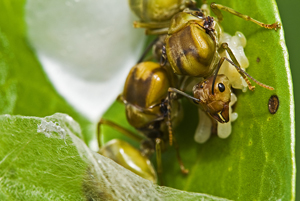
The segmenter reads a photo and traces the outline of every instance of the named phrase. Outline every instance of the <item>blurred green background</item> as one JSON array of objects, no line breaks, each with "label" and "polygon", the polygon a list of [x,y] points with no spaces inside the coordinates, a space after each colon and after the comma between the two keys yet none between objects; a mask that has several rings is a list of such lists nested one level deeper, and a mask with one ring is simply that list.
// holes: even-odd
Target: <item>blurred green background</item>
[{"label": "blurred green background", "polygon": [[292,73],[294,92],[295,105],[296,131],[296,164],[298,168],[296,179],[297,180],[296,185],[296,200],[300,200],[300,173],[299,169],[300,165],[300,138],[298,137],[300,134],[298,129],[296,129],[300,127],[300,107],[296,106],[300,104],[300,90],[297,88],[300,88],[300,79],[296,76],[300,76],[300,65],[299,61],[300,55],[300,14],[299,16],[300,8],[300,0],[277,0],[277,2],[285,33],[285,38],[289,54],[290,64],[291,69]]}]

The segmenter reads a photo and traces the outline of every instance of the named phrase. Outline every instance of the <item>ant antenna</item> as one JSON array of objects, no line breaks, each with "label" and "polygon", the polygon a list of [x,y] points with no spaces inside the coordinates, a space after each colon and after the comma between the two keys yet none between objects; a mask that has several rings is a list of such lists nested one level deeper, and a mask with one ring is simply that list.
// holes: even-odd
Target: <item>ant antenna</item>
[{"label": "ant antenna", "polygon": [[219,70],[221,66],[224,61],[225,60],[226,60],[237,69],[238,72],[240,73],[247,83],[250,90],[252,91],[256,88],[255,87],[254,85],[253,87],[247,78],[247,77],[254,81],[254,82],[260,86],[269,90],[274,90],[274,88],[265,84],[262,83],[257,80],[251,76],[242,69],[232,61],[225,57],[222,57],[219,62],[217,67],[215,71],[214,77],[212,85],[212,93],[214,96],[214,86],[217,75]]},{"label": "ant antenna", "polygon": [[262,83],[257,80],[251,76],[242,69],[236,65],[231,61],[229,59],[225,58],[225,59],[240,71],[245,75],[255,82],[257,84],[260,86],[269,90],[274,90],[274,88],[265,84]]},{"label": "ant antenna", "polygon": [[214,87],[216,78],[218,74],[219,70],[221,66],[224,61],[224,58],[226,57],[221,58],[221,60],[219,62],[217,67],[215,71],[214,78],[212,84],[212,95],[214,95]]}]

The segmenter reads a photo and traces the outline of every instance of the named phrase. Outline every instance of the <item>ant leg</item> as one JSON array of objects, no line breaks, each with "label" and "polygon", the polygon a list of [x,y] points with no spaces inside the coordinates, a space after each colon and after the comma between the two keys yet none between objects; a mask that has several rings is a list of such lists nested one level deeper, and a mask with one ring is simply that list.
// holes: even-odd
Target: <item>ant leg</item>
[{"label": "ant leg", "polygon": [[255,88],[255,86],[252,86],[251,83],[243,72],[246,72],[244,71],[240,71],[241,67],[239,63],[233,53],[229,47],[227,43],[222,43],[221,46],[220,50],[221,52],[225,50],[226,50],[234,64],[240,68],[236,68],[238,72],[243,78],[246,82],[248,86],[248,87],[252,92]]},{"label": "ant leg", "polygon": [[141,63],[145,58],[148,53],[157,42],[158,41],[158,37],[155,39],[147,46],[142,55],[138,61],[137,64]]},{"label": "ant leg", "polygon": [[[221,47],[226,50],[229,55],[232,61],[226,60],[233,65],[242,76],[245,81],[246,81],[250,90],[253,91],[255,87],[254,85],[253,87],[247,77],[249,77],[251,79],[260,86],[270,90],[274,90],[274,88],[270,86],[264,84],[258,81],[251,76],[243,70],[241,68],[237,60],[232,51],[229,47],[227,43],[222,43]],[[234,64],[232,64],[232,62],[233,61]]]},{"label": "ant leg", "polygon": [[164,44],[165,46],[165,39],[167,35],[166,34],[164,35],[159,35],[158,38],[157,42],[154,44],[152,50],[153,56],[157,61],[161,61],[161,58],[163,50],[162,51]]},{"label": "ant leg", "polygon": [[227,43],[222,43],[220,48],[220,52],[224,52],[222,51],[226,50],[230,57],[233,62],[239,67],[241,67],[239,63],[234,55],[232,51],[229,47]]},{"label": "ant leg", "polygon": [[170,24],[170,21],[158,22],[144,22],[134,21],[133,24],[134,28],[140,28],[153,29],[168,28]]},{"label": "ant leg", "polygon": [[162,47],[162,54],[160,60],[160,64],[161,66],[165,66],[165,65],[167,62],[166,48],[164,44]]},{"label": "ant leg", "polygon": [[145,34],[148,35],[159,35],[168,34],[169,27],[165,27],[167,28],[153,29],[146,29]]},{"label": "ant leg", "polygon": [[[252,86],[250,82],[246,76],[247,75],[248,75],[245,71],[240,68],[240,66],[235,57],[231,51],[230,49],[231,55],[230,54],[231,59],[233,56],[233,59],[236,63],[233,62],[226,57],[222,57],[219,62],[214,74],[214,78],[212,84],[212,93],[214,96],[214,87],[213,87],[215,83],[216,78],[218,74],[218,72],[224,61],[226,60],[235,67],[238,72],[243,78],[247,83],[250,90],[253,91],[255,88],[255,86]],[[227,46],[228,47],[227,43],[225,43]],[[222,46],[224,44],[223,42]]]},{"label": "ant leg", "polygon": [[171,123],[171,101],[173,98],[171,97],[171,93],[177,93],[191,100],[198,102],[200,102],[200,100],[191,96],[186,93],[175,88],[169,87],[168,91],[167,114],[168,116],[167,123],[169,135],[169,142],[170,146],[172,146],[173,140],[172,121]]},{"label": "ant leg", "polygon": [[152,22],[146,23],[142,22],[134,21],[133,26],[136,28],[144,28],[146,29],[145,34],[148,35],[160,35],[167,34],[170,25],[170,21],[162,22]]},{"label": "ant leg", "polygon": [[174,136],[173,138],[174,144],[176,152],[178,163],[179,163],[182,174],[186,174],[185,175],[189,173],[189,170],[185,168],[180,156],[179,147],[179,146]]},{"label": "ant leg", "polygon": [[277,22],[272,24],[265,24],[252,18],[251,17],[240,13],[236,11],[231,8],[218,4],[214,3],[210,3],[212,4],[210,5],[212,10],[217,17],[220,22],[222,21],[223,17],[221,10],[228,12],[243,19],[247,21],[250,21],[257,24],[258,25],[264,28],[278,30],[276,29],[281,28],[281,24]]},{"label": "ant leg", "polygon": [[[243,78],[247,83],[250,90],[253,91],[255,88],[255,86],[252,86],[250,82],[246,76],[244,71],[240,68],[239,64],[237,63],[239,65],[237,65],[233,62],[227,58],[226,57],[222,57],[219,62],[217,68],[216,68],[213,81],[212,86],[214,86],[216,77],[217,77],[218,73],[218,72],[224,61],[225,60],[226,60],[235,67],[238,72]],[[214,94],[214,87],[212,87],[212,94]],[[237,61],[234,56],[235,61],[237,62]]]},{"label": "ant leg", "polygon": [[189,95],[184,92],[181,91],[175,88],[169,87],[168,91],[167,106],[167,123],[169,135],[169,143],[171,147],[173,143],[173,134],[171,118],[171,107],[172,109],[171,102],[173,98],[174,100],[174,97],[172,97],[172,93],[177,93],[182,95],[188,98],[193,100],[200,101],[200,100]]},{"label": "ant leg", "polygon": [[[246,81],[248,80],[249,81],[247,83],[249,88],[252,92],[255,88],[255,86],[252,86],[250,82],[247,78],[247,77],[254,81],[254,82],[260,86],[269,90],[274,90],[274,88],[270,86],[264,84],[258,81],[251,76],[238,66],[233,62],[226,57],[222,57],[215,72],[216,72],[214,76],[213,85],[211,86],[215,86],[214,85],[218,70],[220,69],[220,67],[224,61],[225,60],[226,60],[232,65],[233,65]],[[212,94],[214,94],[213,92],[212,90]],[[211,89],[214,90],[214,88]]]},{"label": "ant leg", "polygon": [[157,167],[157,172],[159,179],[161,183],[161,185],[163,185],[163,181],[162,174],[163,170],[162,165],[161,155],[164,143],[163,145],[163,143],[162,139],[158,138],[155,139],[156,144],[155,142],[156,153]]},{"label": "ant leg", "polygon": [[101,135],[102,137],[101,130],[101,125],[107,125],[113,128],[122,133],[126,136],[129,137],[134,140],[138,142],[142,141],[144,138],[141,136],[139,136],[131,131],[109,120],[104,119],[100,119],[100,120],[97,125],[97,131],[98,137],[97,135],[99,149],[102,146],[101,141]]},{"label": "ant leg", "polygon": [[[252,80],[257,84],[260,86],[269,90],[274,90],[274,88],[270,86],[264,84],[255,79],[247,73],[242,69],[236,65],[231,61],[227,58],[225,57],[226,60],[235,67],[238,71],[239,73],[241,70],[241,74],[242,73],[246,76]],[[255,88],[253,85],[253,89]],[[250,90],[252,90],[251,88]]]},{"label": "ant leg", "polygon": [[173,132],[172,128],[171,115],[171,92],[169,91],[170,89],[169,87],[168,92],[167,107],[167,121],[166,123],[168,127],[169,137],[169,142],[170,146],[172,146],[173,140]]}]

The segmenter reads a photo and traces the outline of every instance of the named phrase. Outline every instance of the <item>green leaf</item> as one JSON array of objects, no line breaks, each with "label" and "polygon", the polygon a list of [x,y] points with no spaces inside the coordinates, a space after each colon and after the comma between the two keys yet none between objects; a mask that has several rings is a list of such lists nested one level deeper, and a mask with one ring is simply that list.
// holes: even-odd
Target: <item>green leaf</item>
[{"label": "green leaf", "polygon": [[[235,200],[295,200],[295,157],[294,153],[295,139],[293,91],[287,51],[284,39],[283,27],[277,31],[264,29],[250,22],[245,21],[235,16],[222,12],[224,16],[222,24],[224,31],[233,35],[236,31],[240,31],[247,37],[247,44],[245,51],[250,63],[248,73],[258,80],[274,87],[275,91],[270,91],[261,87],[257,86],[254,92],[249,91],[245,93],[238,92],[238,99],[235,109],[239,116],[233,124],[232,135],[225,140],[214,136],[204,144],[197,144],[193,139],[194,133],[198,119],[195,107],[184,100],[185,114],[184,119],[179,127],[174,133],[180,145],[180,152],[186,167],[191,170],[188,176],[181,175],[173,147],[168,150],[162,155],[165,185],[188,191],[205,193]],[[281,22],[276,4],[273,0],[262,1],[258,0],[250,1],[241,1],[227,0],[220,3],[263,22],[268,23]],[[124,106],[115,102],[103,117],[114,121],[130,129],[124,114],[119,111],[125,111]],[[278,111],[274,114],[269,113],[268,102],[271,95],[277,95],[280,103]],[[127,139],[110,128],[103,128],[107,135],[102,138],[105,142],[118,136]]]},{"label": "green leaf", "polygon": [[67,113],[81,123],[84,131],[85,141],[87,142],[91,139],[90,122],[71,107],[54,89],[44,73],[37,59],[26,40],[26,30],[24,18],[23,19],[25,1],[21,0],[17,1],[2,0],[4,1],[0,1],[0,104],[0,114],[17,114],[31,116],[37,116],[41,117],[54,114],[56,112],[62,112]]},{"label": "green leaf", "polygon": [[3,200],[162,200],[177,200],[178,198],[184,200],[199,200],[226,201],[227,199],[196,193],[190,193],[173,189],[166,187],[160,187],[145,179],[138,176],[109,159],[98,154],[90,150],[78,136],[81,136],[81,131],[79,125],[68,115],[56,113],[57,114],[43,118],[19,116],[0,115],[0,131],[1,135],[0,148],[1,146],[0,155],[1,160],[0,165],[0,199]]}]

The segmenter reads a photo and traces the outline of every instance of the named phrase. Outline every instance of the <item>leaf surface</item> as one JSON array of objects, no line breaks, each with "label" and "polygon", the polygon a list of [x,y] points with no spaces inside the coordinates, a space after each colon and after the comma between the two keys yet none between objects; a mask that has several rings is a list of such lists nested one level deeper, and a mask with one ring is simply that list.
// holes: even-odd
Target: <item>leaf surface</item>
[{"label": "leaf surface", "polygon": [[227,201],[227,199],[217,197],[198,193],[190,193],[156,185],[151,182],[138,176],[109,159],[90,150],[78,136],[82,136],[79,124],[73,120],[70,116],[59,113],[44,118],[20,116],[0,115],[0,134],[1,132],[0,151],[0,199],[3,200],[178,200],[176,199],[189,200]]}]

